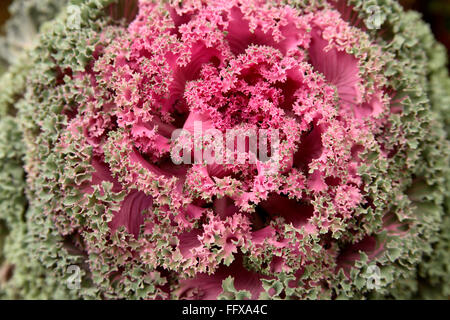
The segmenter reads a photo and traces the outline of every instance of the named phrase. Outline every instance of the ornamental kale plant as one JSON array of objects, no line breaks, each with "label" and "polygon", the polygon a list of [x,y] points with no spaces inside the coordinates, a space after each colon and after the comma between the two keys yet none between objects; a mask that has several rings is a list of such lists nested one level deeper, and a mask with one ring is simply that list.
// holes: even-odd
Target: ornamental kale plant
[{"label": "ornamental kale plant", "polygon": [[[0,80],[0,294],[5,298],[74,299],[362,299],[447,298],[450,294],[450,174],[449,169],[450,81],[446,68],[446,53],[416,12],[405,12],[395,0],[319,0],[214,0],[158,1],[144,0],[74,0],[56,8],[41,21],[55,18],[41,29],[35,44],[22,59],[12,61]],[[267,150],[266,160],[257,156]]]}]

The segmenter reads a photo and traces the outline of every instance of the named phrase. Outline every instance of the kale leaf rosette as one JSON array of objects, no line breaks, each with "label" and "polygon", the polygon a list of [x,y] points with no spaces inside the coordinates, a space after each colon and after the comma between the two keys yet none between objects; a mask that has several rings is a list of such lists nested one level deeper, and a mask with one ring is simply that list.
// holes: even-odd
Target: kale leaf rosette
[{"label": "kale leaf rosette", "polygon": [[[450,294],[449,140],[450,81],[446,69],[446,53],[416,12],[406,12],[394,0],[304,1],[231,0],[141,1],[74,0],[41,32],[37,46],[28,52],[26,68],[10,67],[0,81],[15,88],[1,89],[0,177],[2,274],[0,293],[10,297],[40,298],[233,299],[444,298]],[[266,160],[256,156],[265,150]],[[14,87],[15,78],[22,85]]]}]

